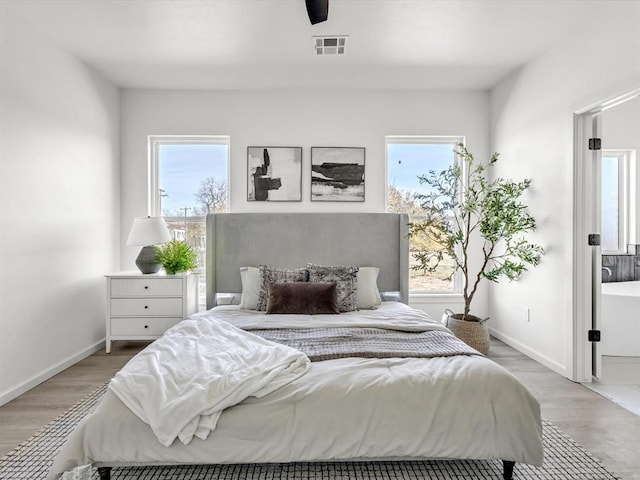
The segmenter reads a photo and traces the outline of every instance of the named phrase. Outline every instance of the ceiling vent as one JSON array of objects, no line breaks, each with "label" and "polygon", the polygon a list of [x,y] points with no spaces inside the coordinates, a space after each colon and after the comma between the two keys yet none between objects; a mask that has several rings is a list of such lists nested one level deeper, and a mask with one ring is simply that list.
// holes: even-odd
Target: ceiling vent
[{"label": "ceiling vent", "polygon": [[317,56],[334,55],[345,55],[349,36],[343,35],[341,36],[316,36],[312,37],[314,50]]}]

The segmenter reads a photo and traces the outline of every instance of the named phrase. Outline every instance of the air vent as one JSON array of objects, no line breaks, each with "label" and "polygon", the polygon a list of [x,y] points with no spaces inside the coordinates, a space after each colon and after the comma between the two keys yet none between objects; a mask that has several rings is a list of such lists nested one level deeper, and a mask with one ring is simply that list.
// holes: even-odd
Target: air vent
[{"label": "air vent", "polygon": [[335,55],[343,55],[346,53],[346,49],[348,42],[348,36],[312,36],[314,49],[316,56]]}]

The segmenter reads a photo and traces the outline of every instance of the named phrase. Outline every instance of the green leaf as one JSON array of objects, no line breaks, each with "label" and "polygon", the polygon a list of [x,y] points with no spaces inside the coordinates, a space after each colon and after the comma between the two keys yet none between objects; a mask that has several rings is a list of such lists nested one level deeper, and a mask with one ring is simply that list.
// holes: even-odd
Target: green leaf
[{"label": "green leaf", "polygon": [[167,274],[175,274],[179,272],[192,270],[197,268],[197,253],[184,241],[173,240],[156,248],[156,261],[163,266]]},{"label": "green leaf", "polygon": [[[478,283],[483,278],[496,283],[503,277],[514,281],[531,266],[537,266],[544,251],[541,246],[526,241],[524,234],[535,231],[536,223],[521,198],[531,184],[530,178],[518,182],[498,177],[491,180],[489,169],[498,161],[499,153],[494,153],[485,165],[476,161],[463,144],[457,144],[455,150],[461,161],[440,172],[430,171],[425,175],[418,176],[419,181],[431,187],[431,193],[415,195],[422,211],[420,222],[412,222],[408,233],[413,239],[420,235],[429,239],[431,248],[412,253],[417,262],[413,269],[434,273],[447,254],[453,259],[457,268],[463,271],[467,280],[464,286],[465,312],[469,311]],[[467,261],[470,256],[480,257],[482,266],[476,271],[471,271]]]}]

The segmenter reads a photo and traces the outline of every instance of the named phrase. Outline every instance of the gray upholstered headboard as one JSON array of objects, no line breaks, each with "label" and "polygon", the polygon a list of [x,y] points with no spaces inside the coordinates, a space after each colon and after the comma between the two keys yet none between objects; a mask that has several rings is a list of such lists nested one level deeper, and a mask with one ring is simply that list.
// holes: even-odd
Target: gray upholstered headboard
[{"label": "gray upholstered headboard", "polygon": [[398,291],[403,302],[408,302],[408,267],[409,255],[408,232],[408,219],[407,214],[373,213],[231,213],[227,214],[211,214],[207,216],[207,307],[212,308],[216,293],[240,293],[241,289],[240,267],[264,265],[293,268],[304,267],[308,262],[327,265],[379,266],[378,288],[382,291]]}]

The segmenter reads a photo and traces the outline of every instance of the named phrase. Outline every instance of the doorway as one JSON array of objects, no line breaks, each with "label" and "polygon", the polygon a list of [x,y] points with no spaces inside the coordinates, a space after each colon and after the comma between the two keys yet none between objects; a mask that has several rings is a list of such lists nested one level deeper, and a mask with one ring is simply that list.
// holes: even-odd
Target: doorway
[{"label": "doorway", "polygon": [[[601,292],[602,274],[612,275],[612,267],[602,264],[602,245],[591,234],[602,234],[602,148],[613,148],[602,136],[606,112],[632,101],[638,102],[640,98],[640,87],[621,95],[601,102],[577,113],[574,119],[574,201],[575,208],[574,225],[574,336],[574,364],[573,379],[587,384],[602,376],[602,344],[596,341],[599,333],[607,335],[602,329],[602,299]],[[629,238],[638,243],[635,224],[633,224],[634,233]],[[620,228],[621,232],[630,225],[626,224]],[[601,139],[601,145],[597,145],[597,141],[589,139]],[[610,242],[606,248],[611,249]],[[634,211],[633,220],[637,216]],[[630,148],[634,145],[624,145]]]}]

